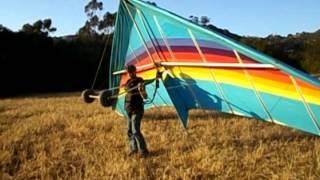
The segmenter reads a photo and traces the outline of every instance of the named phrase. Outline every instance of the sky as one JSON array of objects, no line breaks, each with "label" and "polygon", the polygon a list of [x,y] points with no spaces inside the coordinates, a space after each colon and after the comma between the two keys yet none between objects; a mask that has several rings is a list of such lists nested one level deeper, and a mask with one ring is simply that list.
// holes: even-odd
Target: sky
[{"label": "sky", "polygon": [[[210,23],[220,28],[228,29],[230,31],[239,35],[264,37],[273,34],[283,35],[294,34],[298,32],[313,32],[320,29],[320,0],[186,0],[182,1],[174,0],[152,0],[159,6],[184,17],[189,17],[190,15],[199,16],[207,16],[211,19]],[[90,0],[0,0],[0,24],[14,31],[20,30],[23,25],[27,23],[32,23],[40,19],[51,18],[53,22],[53,26],[58,30],[51,36],[59,36],[75,34],[79,28],[83,26],[87,18],[84,12],[84,7]],[[104,12],[108,11],[113,12],[117,11],[119,0],[101,0],[104,4]]]}]

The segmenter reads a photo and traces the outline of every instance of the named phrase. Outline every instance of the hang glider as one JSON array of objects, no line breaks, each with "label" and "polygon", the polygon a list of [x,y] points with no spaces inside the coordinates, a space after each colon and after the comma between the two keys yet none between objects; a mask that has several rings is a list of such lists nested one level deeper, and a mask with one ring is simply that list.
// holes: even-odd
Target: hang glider
[{"label": "hang glider", "polygon": [[157,73],[161,72],[162,78],[157,91],[154,83],[149,83],[146,88],[149,94],[155,93],[154,100],[145,107],[173,106],[176,110],[184,127],[188,126],[188,110],[193,109],[206,109],[219,111],[247,117],[251,117],[297,129],[320,136],[320,81],[275,59],[220,34],[193,23],[188,20],[168,11],[139,0],[121,0],[117,16],[113,42],[109,80],[109,87],[113,90],[112,94],[123,94],[111,103],[115,111],[124,114],[124,85],[128,77],[124,70],[127,65],[132,64],[137,65],[138,76],[151,80],[157,79]]}]

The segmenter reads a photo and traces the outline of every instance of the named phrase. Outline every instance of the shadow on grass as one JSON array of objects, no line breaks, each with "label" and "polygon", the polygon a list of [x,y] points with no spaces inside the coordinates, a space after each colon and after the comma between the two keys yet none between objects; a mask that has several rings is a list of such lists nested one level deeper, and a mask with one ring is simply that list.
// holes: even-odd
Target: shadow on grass
[{"label": "shadow on grass", "polygon": [[[190,110],[189,119],[193,121],[199,121],[203,122],[208,121],[224,121],[235,120],[235,118],[244,119],[248,121],[255,121],[251,123],[264,123],[258,125],[257,131],[253,136],[249,142],[242,142],[245,143],[251,143],[255,144],[259,142],[267,143],[276,141],[281,142],[290,142],[307,140],[314,141],[320,139],[318,136],[306,133],[301,131],[286,127],[276,124],[263,121],[257,118],[252,118],[241,116],[210,110]],[[159,109],[154,108],[145,112],[144,119],[147,121],[175,121],[179,119],[179,118],[174,108],[157,108]],[[262,134],[258,132],[261,127],[269,129],[276,128],[280,131],[268,134]],[[192,129],[197,128],[202,126],[200,125],[194,125],[192,126],[188,127]],[[237,134],[236,130],[234,133]]]},{"label": "shadow on grass", "polygon": [[151,110],[153,111],[149,111],[145,112],[144,117],[145,120],[152,120],[150,121],[155,120],[159,121],[166,120],[173,120],[178,119],[178,114],[177,116],[176,112],[172,111],[165,112],[161,111],[157,112],[156,110]]},{"label": "shadow on grass", "polygon": [[[218,118],[224,120],[226,120],[231,119],[237,117],[241,117],[239,116],[238,116],[226,113],[216,111],[212,110],[190,110],[189,113],[189,119],[196,119],[200,121],[208,121],[213,120]],[[180,118],[174,108],[165,108],[167,109],[158,108],[160,109],[154,108],[150,110],[146,110],[144,115],[144,119],[149,120],[155,120],[159,121],[166,120],[164,121],[171,120],[175,120]]]},{"label": "shadow on grass", "polygon": [[6,107],[0,106],[0,113],[2,113],[6,111],[8,109],[4,108]]},{"label": "shadow on grass", "polygon": [[149,156],[147,157],[156,157],[164,155],[168,153],[167,150],[160,148],[161,149],[152,150],[149,152]]},{"label": "shadow on grass", "polygon": [[288,129],[278,133],[272,134],[268,135],[270,136],[262,137],[261,140],[263,142],[277,141],[286,142],[294,142],[306,140],[311,141],[320,140],[318,136],[315,135],[302,132],[301,131]]}]

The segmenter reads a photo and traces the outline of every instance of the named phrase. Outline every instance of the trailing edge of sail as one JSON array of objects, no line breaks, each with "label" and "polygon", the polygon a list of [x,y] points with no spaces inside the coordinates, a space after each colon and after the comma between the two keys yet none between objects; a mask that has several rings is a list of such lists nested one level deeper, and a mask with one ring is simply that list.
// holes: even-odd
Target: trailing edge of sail
[{"label": "trailing edge of sail", "polygon": [[[158,90],[154,101],[146,107],[172,106],[176,108],[183,125],[188,126],[188,109],[211,109],[277,123],[290,127],[302,130],[313,134],[320,135],[320,81],[287,65],[220,34],[209,30],[165,10],[138,0],[122,0],[120,3],[113,42],[110,72],[110,87],[123,86],[128,78],[127,74],[113,75],[112,73],[124,69],[127,64],[135,64],[139,70],[138,75],[146,79],[154,79],[157,71],[155,64],[163,64],[160,70],[166,72]],[[124,101],[123,95],[113,106],[118,112],[125,114],[123,107]],[[147,88],[150,95],[155,91],[154,84],[149,84]]]}]

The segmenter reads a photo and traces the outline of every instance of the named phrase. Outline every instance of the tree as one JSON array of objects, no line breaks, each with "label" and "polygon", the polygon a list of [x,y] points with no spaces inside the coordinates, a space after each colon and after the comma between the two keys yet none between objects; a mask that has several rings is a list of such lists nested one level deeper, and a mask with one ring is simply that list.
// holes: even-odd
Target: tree
[{"label": "tree", "polygon": [[51,32],[55,32],[57,29],[55,27],[51,27],[52,23],[52,20],[50,19],[46,19],[44,20],[43,21],[43,27],[42,27],[44,31]]},{"label": "tree", "polygon": [[207,26],[207,25],[210,21],[210,19],[206,16],[201,16],[200,20],[200,24],[203,26]]},{"label": "tree", "polygon": [[103,17],[103,18],[99,23],[98,29],[101,31],[105,31],[108,35],[112,30],[113,32],[113,26],[114,28],[117,13],[113,13],[107,12],[106,13]]},{"label": "tree", "polygon": [[95,12],[99,11],[103,10],[103,3],[96,0],[91,0],[85,7],[85,13],[86,13],[88,17],[92,17],[97,13]]},{"label": "tree", "polygon": [[234,34],[230,32],[226,29],[222,29],[215,26],[211,24],[208,23],[210,23],[210,19],[206,16],[201,16],[201,17],[190,15],[192,16],[189,16],[190,21],[196,24],[203,26],[212,31],[221,33],[222,34],[232,38],[236,40],[240,40],[241,36]]},{"label": "tree", "polygon": [[24,24],[21,31],[27,33],[33,33],[33,26],[28,23],[26,24]]},{"label": "tree", "polygon": [[20,30],[23,32],[31,34],[39,34],[43,35],[48,36],[49,33],[52,33],[56,31],[57,29],[55,27],[51,27],[52,23],[52,20],[50,19],[45,19],[43,20],[39,20],[33,23],[33,25],[32,25],[28,23],[23,25],[22,29]]},{"label": "tree", "polygon": [[78,34],[83,37],[90,37],[95,36],[98,34],[97,30],[98,32],[100,22],[97,12],[103,10],[103,3],[96,0],[91,0],[85,7],[84,9],[86,14],[88,18],[84,26],[79,29]]},{"label": "tree", "polygon": [[149,1],[145,2],[154,6],[158,6],[157,5],[156,3],[151,1]]},{"label": "tree", "polygon": [[42,20],[40,20],[36,21],[33,25],[33,30],[36,32],[34,33],[38,33],[42,32],[43,24]]},{"label": "tree", "polygon": [[210,19],[206,16],[202,16],[199,18],[198,16],[194,16],[192,15],[188,17],[190,18],[190,20],[194,23],[204,26],[207,26],[210,21]]},{"label": "tree", "polygon": [[189,16],[189,17],[191,21],[192,22],[196,24],[199,24],[199,17],[195,16]]},{"label": "tree", "polygon": [[94,30],[97,26],[98,28],[99,22],[99,17],[96,15],[95,15],[91,17],[88,22],[89,22],[90,25]]},{"label": "tree", "polygon": [[12,32],[10,29],[6,27],[1,24],[0,25],[0,32]]},{"label": "tree", "polygon": [[84,37],[90,37],[97,36],[101,33],[106,33],[108,34],[112,32],[114,27],[116,17],[117,13],[114,13],[106,12],[100,20],[99,16],[97,14],[98,11],[102,11],[103,9],[103,3],[96,0],[91,0],[85,7],[85,12],[88,18],[84,26],[80,28],[78,32],[79,36]]}]

